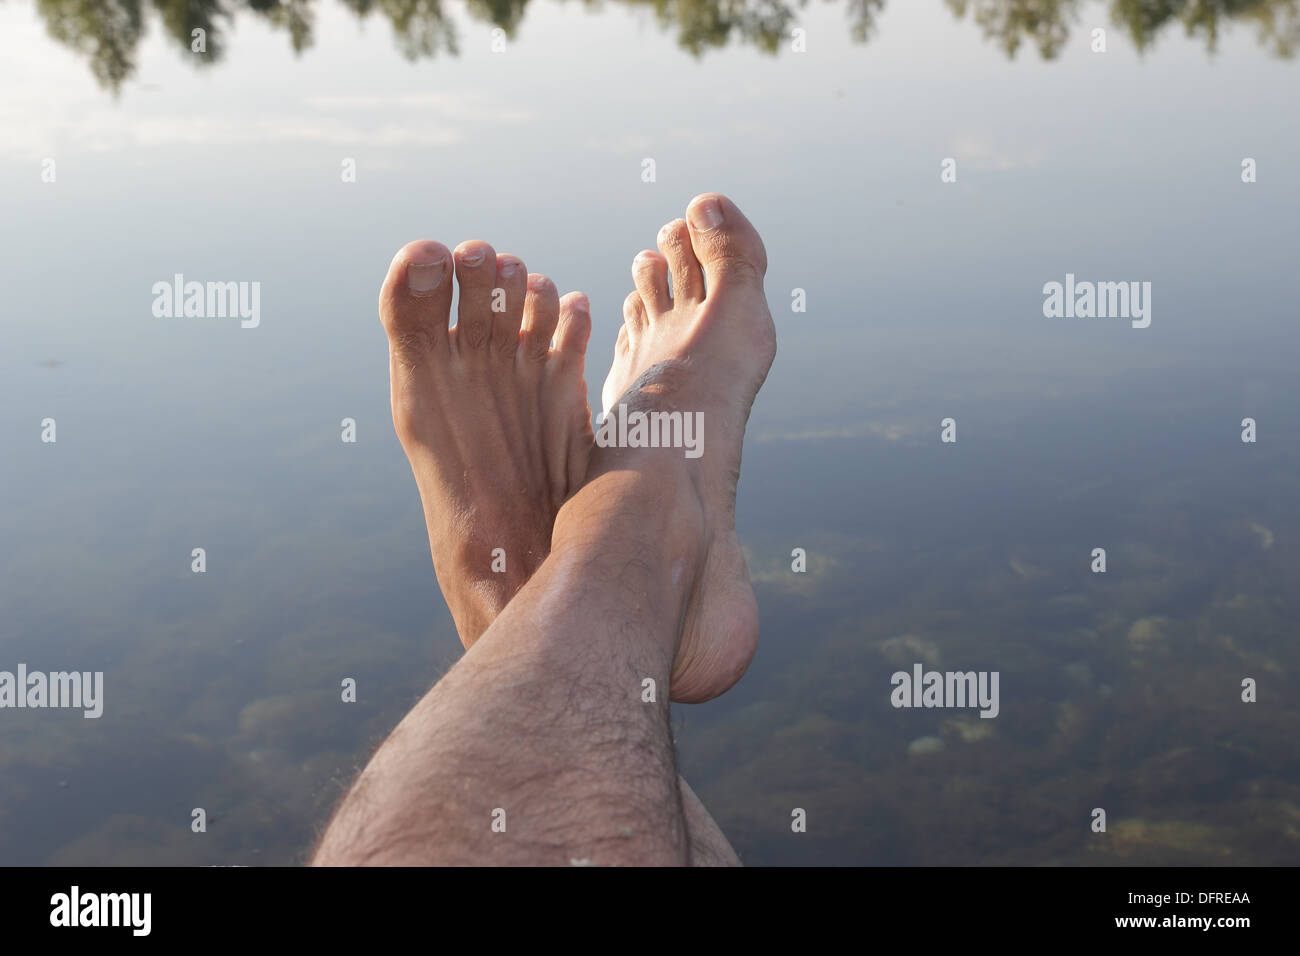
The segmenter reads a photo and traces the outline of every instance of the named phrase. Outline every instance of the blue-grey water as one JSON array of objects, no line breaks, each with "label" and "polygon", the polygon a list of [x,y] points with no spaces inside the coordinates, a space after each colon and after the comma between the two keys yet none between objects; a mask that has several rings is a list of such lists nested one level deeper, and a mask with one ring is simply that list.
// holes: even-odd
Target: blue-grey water
[{"label": "blue-grey water", "polygon": [[[104,671],[104,713],[0,709],[0,864],[287,863],[301,861],[348,781],[407,708],[457,658],[460,646],[433,578],[418,497],[389,420],[385,342],[374,309],[391,254],[409,238],[485,239],[592,299],[595,323],[588,365],[594,407],[616,336],[632,257],[701,190],[732,195],[764,235],[780,353],[750,422],[737,519],[762,610],[762,646],[746,679],[718,702],[674,709],[681,768],[748,863],[1296,863],[1300,858],[1300,513],[1299,269],[1300,159],[1296,3],[868,0],[820,3],[451,3],[139,4],[8,0],[0,9],[0,669]],[[890,706],[890,674],[914,665],[1000,672],[1000,714]],[[152,286],[175,276],[261,283],[261,322],[154,317]],[[1045,318],[1043,285],[1078,279],[1151,282],[1150,327],[1119,318]],[[208,53],[191,52],[192,29],[207,29]],[[340,441],[342,419],[356,419],[358,442]],[[1107,572],[1091,572],[1093,548],[1107,549]],[[207,811],[207,833],[191,832],[192,809]],[[207,572],[191,572],[192,549],[206,549]],[[339,682],[351,677],[359,700],[342,703]]]}]

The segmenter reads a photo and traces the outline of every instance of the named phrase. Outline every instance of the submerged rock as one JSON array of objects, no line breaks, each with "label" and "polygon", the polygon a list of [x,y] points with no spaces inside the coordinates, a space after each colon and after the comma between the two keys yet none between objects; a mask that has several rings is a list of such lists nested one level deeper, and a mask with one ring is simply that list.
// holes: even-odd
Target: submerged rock
[{"label": "submerged rock", "polygon": [[1166,618],[1157,616],[1141,618],[1133,622],[1128,631],[1127,640],[1135,649],[1143,649],[1162,641],[1167,637],[1166,628],[1169,622]]},{"label": "submerged rock", "polygon": [[[942,729],[943,734],[955,736],[965,743],[973,743],[992,737],[995,731],[994,720],[974,718],[960,718],[944,722]],[[920,738],[921,741],[935,738]],[[913,741],[914,745],[920,741]]]},{"label": "submerged rock", "polygon": [[940,662],[940,650],[934,642],[920,638],[910,633],[885,640],[880,645],[880,653],[890,662],[897,665],[909,665],[919,660],[936,668]]},{"label": "submerged rock", "polygon": [[1091,688],[1094,680],[1092,668],[1086,661],[1076,661],[1067,665],[1065,669],[1066,676],[1072,681],[1083,688]]},{"label": "submerged rock", "polygon": [[908,753],[913,756],[937,753],[943,751],[946,746],[942,738],[935,736],[927,736],[913,740],[908,746]]},{"label": "submerged rock", "polygon": [[1275,535],[1270,529],[1256,522],[1250,522],[1249,527],[1259,538],[1261,549],[1266,550],[1272,549],[1275,539]]}]

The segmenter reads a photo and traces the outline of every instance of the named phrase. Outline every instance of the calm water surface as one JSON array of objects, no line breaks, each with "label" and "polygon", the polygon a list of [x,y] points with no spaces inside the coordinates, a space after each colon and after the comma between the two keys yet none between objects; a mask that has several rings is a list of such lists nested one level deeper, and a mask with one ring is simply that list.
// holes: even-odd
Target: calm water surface
[{"label": "calm water surface", "polygon": [[[749,863],[1294,863],[1300,860],[1300,529],[1295,478],[1300,460],[1296,237],[1300,198],[1296,4],[1123,2],[579,3],[78,3],[13,0],[0,5],[0,483],[0,668],[104,670],[105,714],[0,710],[0,863],[289,863],[301,860],[346,783],[400,716],[457,657],[460,648],[432,575],[418,497],[388,418],[386,346],[374,312],[378,285],[393,251],[410,238],[484,238],[592,298],[595,322],[588,368],[596,406],[636,252],[700,190],[731,194],[764,234],[781,351],[751,420],[737,517],[762,611],[763,643],[748,677],[722,700],[675,710],[681,768]],[[889,675],[913,665],[1001,673],[1001,714],[891,708]],[[174,276],[261,282],[261,324],[153,317],[151,287]],[[1044,318],[1042,286],[1066,277],[1152,282],[1151,321]],[[357,679],[359,702],[339,702],[341,678]],[[1107,809],[1108,834],[1089,832],[1092,808]],[[1258,681],[1258,704],[1240,702],[1242,678]],[[1107,548],[1107,574],[1089,572],[1094,547]],[[1242,418],[1257,419],[1259,442],[1241,443]],[[189,831],[193,807],[209,813],[207,834]],[[939,443],[945,417],[957,419],[958,443]],[[57,420],[57,444],[40,443],[42,419]],[[957,183],[939,181],[943,158],[958,160]],[[807,810],[808,833],[791,833],[792,808]],[[190,573],[194,547],[208,552],[207,574]],[[807,549],[807,573],[791,573],[792,549]],[[338,440],[347,417],[359,423],[356,445]],[[1240,181],[1245,157],[1257,161],[1258,182]]]}]

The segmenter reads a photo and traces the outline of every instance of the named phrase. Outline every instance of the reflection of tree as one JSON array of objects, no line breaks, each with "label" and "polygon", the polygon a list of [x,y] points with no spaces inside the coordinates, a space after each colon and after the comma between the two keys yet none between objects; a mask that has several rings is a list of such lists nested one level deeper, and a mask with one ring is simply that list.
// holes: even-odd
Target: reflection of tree
[{"label": "reflection of tree", "polygon": [[[1157,35],[1175,21],[1182,23],[1188,36],[1203,36],[1208,50],[1216,50],[1222,25],[1227,21],[1252,21],[1257,25],[1259,41],[1276,55],[1290,59],[1300,44],[1300,0],[1110,0],[1110,17],[1113,24],[1124,29],[1140,52],[1149,48]],[[972,17],[987,38],[995,40],[1011,58],[1024,40],[1031,40],[1045,59],[1055,58],[1070,35],[1070,24],[1078,19],[1080,0],[945,0],[956,17],[962,18],[970,8]]]},{"label": "reflection of tree", "polygon": [[[652,5],[657,18],[665,28],[677,27],[679,46],[697,56],[711,47],[723,47],[734,37],[770,53],[776,53],[783,42],[791,39],[791,30],[797,25],[795,10],[782,0],[624,0],[624,2]],[[864,43],[872,31],[875,16],[884,5],[885,0],[845,0],[852,39]],[[807,0],[797,0],[798,6],[805,7]]]},{"label": "reflection of tree", "polygon": [[1188,35],[1203,35],[1211,52],[1217,47],[1221,21],[1225,18],[1254,21],[1258,27],[1259,41],[1276,55],[1290,59],[1300,41],[1300,0],[1275,0],[1271,2],[1252,2],[1248,0],[1113,0],[1111,7],[1112,21],[1127,28],[1130,36],[1140,51],[1150,46],[1157,31],[1169,20],[1176,19],[1183,24]]},{"label": "reflection of tree", "polygon": [[[245,0],[248,8],[262,15],[273,25],[288,29],[294,52],[301,52],[311,46],[313,17],[312,4],[314,0]],[[189,0],[189,5],[199,5],[213,0]],[[181,0],[181,4],[185,4],[185,0]]]},{"label": "reflection of tree", "polygon": [[868,40],[873,30],[875,18],[884,5],[884,0],[846,0],[851,37],[857,42],[862,43]]},{"label": "reflection of tree", "polygon": [[[1277,56],[1291,58],[1300,44],[1300,0],[1109,0],[1111,22],[1124,29],[1139,50],[1146,50],[1171,23],[1180,22],[1189,36],[1203,37],[1208,50],[1215,51],[1223,24],[1232,20],[1254,24],[1260,43]],[[617,0],[622,3],[649,5],[664,28],[676,28],[679,45],[697,56],[736,39],[775,54],[790,37],[796,22],[795,6],[803,8],[809,0]],[[117,89],[134,71],[136,49],[144,33],[145,0],[35,0],[51,36],[87,57],[96,80],[110,89]],[[198,65],[219,60],[223,50],[222,28],[239,12],[247,9],[287,32],[296,53],[311,47],[316,0],[148,0],[165,30]],[[1086,0],[945,0],[952,13],[961,20],[969,12],[974,23],[1011,58],[1026,40],[1046,59],[1054,58],[1063,48]],[[411,59],[459,51],[455,24],[443,11],[442,0],[342,0],[361,19],[377,13],[391,22],[400,52]],[[512,38],[523,19],[527,0],[466,0],[469,16],[490,23]],[[865,43],[886,0],[844,0],[851,38]],[[205,31],[206,53],[191,53],[193,30]],[[583,0],[590,10],[600,10],[600,0]]]},{"label": "reflection of tree", "polygon": [[431,57],[443,50],[454,55],[459,52],[454,23],[443,14],[441,0],[355,0],[343,0],[361,19],[366,17],[377,8],[392,24],[399,49],[404,56],[413,60],[422,57]]},{"label": "reflection of tree", "polygon": [[143,32],[143,21],[139,0],[38,0],[37,7],[45,22],[50,36],[88,58],[93,75],[103,85],[114,89],[133,72],[135,50]]},{"label": "reflection of tree", "polygon": [[685,49],[698,55],[708,47],[724,46],[734,34],[770,53],[776,52],[781,40],[788,35],[795,16],[793,11],[780,0],[653,0],[659,20],[665,27],[678,26],[678,43]]},{"label": "reflection of tree", "polygon": [[1300,2],[1296,0],[1255,5],[1253,9],[1242,13],[1243,18],[1255,21],[1258,27],[1258,39],[1262,46],[1270,47],[1276,56],[1287,58],[1293,57],[1300,46]]},{"label": "reflection of tree", "polygon": [[165,31],[186,49],[191,48],[194,30],[202,29],[205,35],[206,55],[210,62],[216,61],[221,55],[220,37],[215,22],[218,17],[228,21],[231,15],[220,3],[213,0],[152,0],[153,5],[159,13]]},{"label": "reflection of tree", "polygon": [[468,10],[477,19],[489,22],[504,30],[507,36],[513,38],[518,25],[522,21],[524,6],[528,0],[468,0],[467,5]]},{"label": "reflection of tree", "polygon": [[968,7],[973,7],[973,19],[987,38],[996,39],[1009,57],[1014,57],[1023,39],[1031,39],[1044,59],[1054,59],[1068,38],[1069,32],[1066,17],[1073,19],[1079,0],[950,0],[946,3],[958,18],[964,17]]}]

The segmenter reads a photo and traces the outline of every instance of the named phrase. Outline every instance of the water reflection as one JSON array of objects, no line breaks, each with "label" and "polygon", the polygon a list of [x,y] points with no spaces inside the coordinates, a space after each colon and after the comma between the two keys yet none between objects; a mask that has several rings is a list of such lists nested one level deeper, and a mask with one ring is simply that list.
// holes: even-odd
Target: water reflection
[{"label": "water reflection", "polygon": [[[239,12],[248,11],[287,31],[295,53],[312,46],[315,0],[138,0],[36,0],[51,37],[85,55],[96,78],[106,89],[115,90],[134,73],[136,52],[152,10],[166,33],[201,65],[219,62],[225,47],[225,29]],[[1231,21],[1255,26],[1259,43],[1275,56],[1291,58],[1300,40],[1300,0],[1111,0],[1109,22],[1124,32],[1139,50],[1150,50],[1158,36],[1177,22],[1214,52],[1222,29]],[[651,5],[663,28],[676,30],[679,46],[697,56],[735,40],[775,54],[797,24],[796,7],[805,8],[807,0],[792,5],[781,0],[620,0],[625,4]],[[1011,58],[1026,41],[1048,60],[1058,55],[1086,10],[1097,6],[1084,0],[944,0],[955,17],[972,21]],[[457,25],[439,0],[340,0],[362,20],[376,13],[391,22],[399,52],[411,59],[458,53]],[[469,0],[466,10],[473,20],[490,23],[512,38],[524,16],[527,0]],[[847,28],[854,41],[866,43],[887,0],[845,0]],[[599,4],[583,4],[594,13]]]},{"label": "water reflection", "polygon": [[[1171,23],[1182,23],[1187,35],[1201,37],[1210,51],[1215,51],[1222,27],[1226,22],[1239,21],[1257,26],[1258,42],[1276,56],[1291,58],[1300,39],[1300,4],[1295,0],[1113,0],[1109,5],[1110,23],[1124,31],[1140,51],[1148,51],[1156,39]],[[1031,42],[1045,59],[1055,58],[1069,38],[1072,24],[1078,24],[1081,11],[1095,5],[1076,0],[944,0],[955,15],[963,18],[968,12],[987,38],[995,41],[1012,58],[1025,40]]]},{"label": "water reflection", "polygon": [[[1296,152],[1270,63],[1216,71],[1201,53],[1232,25],[1253,46],[1256,24],[1274,56],[1295,37],[1294,4],[928,3],[916,18],[934,47],[903,50],[936,83],[864,135],[832,101],[810,116],[827,127],[785,151],[766,96],[741,102],[736,115],[754,130],[699,158],[687,180],[757,156],[747,187],[784,278],[823,288],[815,314],[799,320],[769,389],[764,428],[746,450],[741,519],[765,634],[759,659],[734,693],[709,707],[676,709],[682,768],[749,863],[1293,863],[1300,829],[1300,539],[1294,481],[1300,444],[1270,440],[1245,455],[1223,454],[1234,416],[1258,414],[1272,435],[1300,434],[1293,325],[1282,322],[1296,287],[1278,253],[1295,218],[1295,185],[1282,179],[1256,195],[1236,181],[1235,155],[1203,149],[1199,167],[1168,177],[1169,156],[1191,157],[1210,129],[1227,144],[1277,131],[1280,151]],[[358,765],[459,653],[432,579],[410,472],[388,424],[372,274],[411,221],[487,224],[470,192],[428,186],[429,159],[464,172],[505,142],[529,149],[487,168],[493,173],[533,161],[534,177],[563,164],[536,161],[556,140],[526,140],[513,126],[482,142],[471,125],[454,149],[375,148],[395,160],[387,185],[349,198],[331,182],[300,190],[299,140],[224,152],[126,148],[150,140],[123,110],[123,158],[81,178],[82,187],[5,192],[18,357],[5,370],[13,421],[37,422],[52,409],[89,440],[63,443],[56,459],[37,444],[2,458],[4,485],[24,507],[0,509],[0,664],[106,671],[110,717],[8,712],[0,723],[0,864],[290,863],[299,860]],[[302,66],[375,69],[390,46],[326,49],[332,27],[355,24],[333,1],[118,6],[45,0],[49,26],[114,86],[157,47],[138,47],[163,25],[169,60],[188,60],[193,24],[209,24],[206,62],[241,56],[258,17],[300,50],[320,46]],[[808,98],[828,76],[866,87],[890,46],[915,41],[897,22],[905,0],[813,0],[808,6],[671,0],[635,12],[660,17],[683,46],[707,59],[721,44],[764,46],[789,59],[788,30],[822,12],[840,29],[858,30],[867,48],[838,47],[789,86],[777,108]],[[1001,319],[1001,298],[1022,281],[1033,291],[1079,258],[1168,281],[1166,338],[1073,354],[1056,338]],[[306,292],[301,319],[252,350],[180,328],[118,324],[172,263]],[[1131,114],[1117,114],[1104,140],[1091,124],[1022,122],[1088,100],[1096,61],[1080,54],[1094,25],[1107,25],[1113,50],[1173,48],[1189,29],[1198,46],[1151,75],[1136,106],[1161,111],[1126,162],[1095,162],[1125,140]],[[409,58],[468,58],[493,24],[508,34],[584,7],[349,0]],[[1060,132],[1037,175],[986,177],[971,204],[925,202],[925,185],[890,191],[887,180],[929,144],[970,133],[991,167],[1018,169],[1050,133]],[[881,689],[895,669],[925,664],[1003,672],[1004,718],[893,711]],[[556,253],[643,241],[643,225],[659,221],[625,198],[627,178],[597,173],[590,206],[606,208],[594,238],[556,229]],[[1060,54],[1058,83],[1007,98],[1000,70],[948,70],[943,62],[958,31],[985,66]],[[516,249],[544,248],[578,186],[606,156],[557,177],[556,189],[519,209]],[[939,457],[928,422],[960,403],[982,432],[959,463]],[[112,108],[90,124],[10,136],[61,157],[118,121]],[[119,253],[78,282],[86,297],[46,296],[61,280],[59,250]],[[317,427],[329,409],[375,423],[366,458],[338,454],[337,432]],[[604,120],[631,112],[627,72],[570,111]],[[979,325],[988,344],[947,364],[930,355],[951,327]],[[950,298],[906,295],[934,276],[935,249],[966,289]],[[877,144],[896,152],[846,198],[842,178]],[[626,11],[587,23],[606,52],[627,41]],[[1118,573],[1099,581],[1087,572],[1079,544],[1106,543]],[[213,82],[209,97],[229,95],[205,144],[246,114],[237,93]],[[189,572],[195,543],[222,556],[208,579]],[[1232,348],[1216,349],[1199,336],[1233,315]],[[319,325],[330,334],[304,361],[296,333]],[[1106,806],[1113,819],[1107,840],[1088,830],[1088,810]],[[1246,706],[1235,683],[1260,678],[1268,703]],[[1123,74],[1091,101],[1099,110],[1127,96]],[[296,266],[283,254],[301,234],[319,258]],[[347,674],[366,691],[345,709],[333,690]],[[601,272],[575,252],[569,267],[584,286]],[[896,313],[930,330],[893,342]],[[805,807],[814,826],[793,839],[790,808]],[[790,547],[808,549],[808,574],[791,574]],[[191,833],[189,809],[209,811],[210,833]],[[1017,225],[983,250],[981,226]],[[885,358],[862,367],[860,345],[880,343]],[[386,99],[369,88],[357,91],[358,112]],[[356,142],[372,127],[347,127],[330,142]],[[626,258],[604,288],[622,298]],[[34,69],[28,94],[58,74]],[[860,310],[864,280],[880,314]],[[877,236],[835,225],[870,221]]]}]

